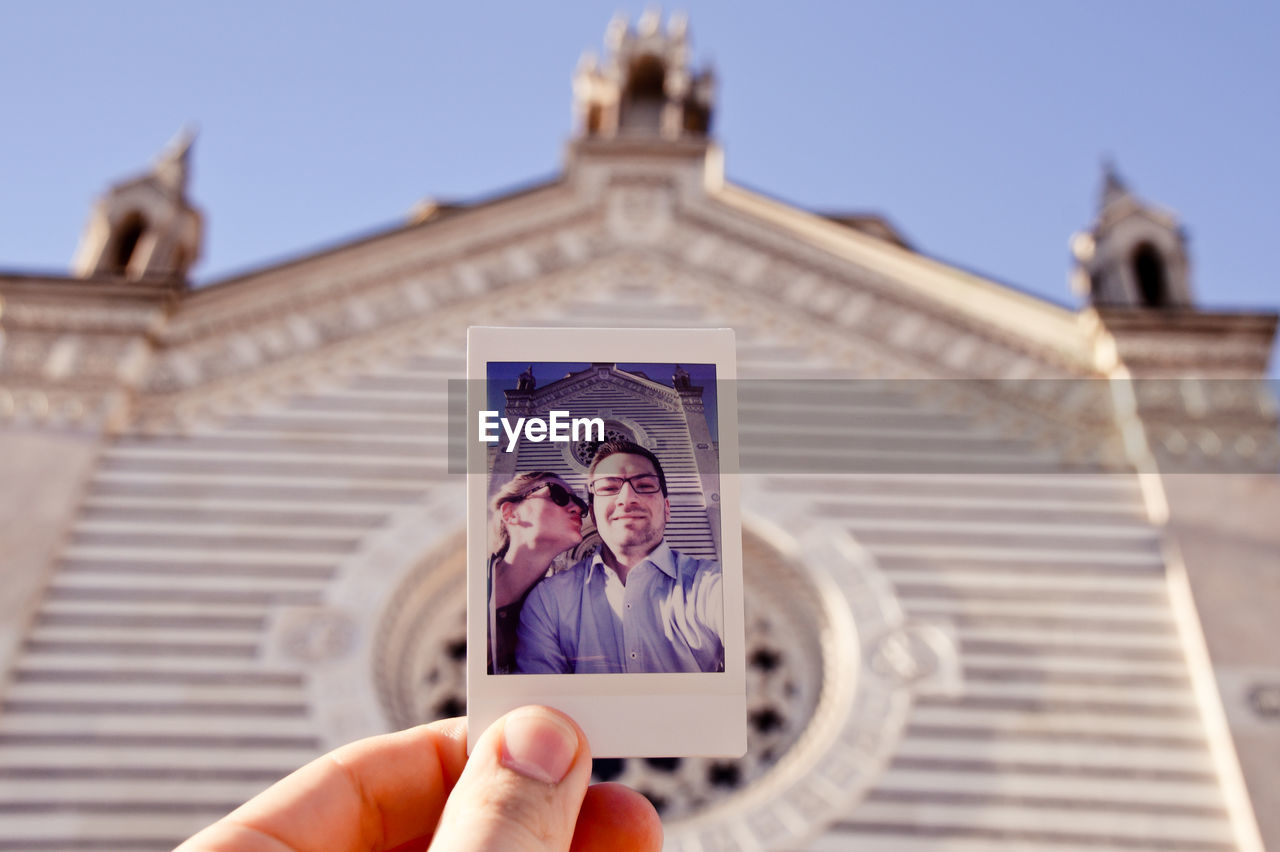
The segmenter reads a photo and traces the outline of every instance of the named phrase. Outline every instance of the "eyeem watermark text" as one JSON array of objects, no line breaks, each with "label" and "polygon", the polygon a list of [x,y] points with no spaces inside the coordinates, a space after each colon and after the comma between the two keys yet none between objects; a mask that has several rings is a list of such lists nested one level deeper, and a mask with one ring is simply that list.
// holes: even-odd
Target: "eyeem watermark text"
[{"label": "eyeem watermark text", "polygon": [[547,419],[536,417],[518,417],[514,424],[494,410],[479,411],[479,440],[484,443],[500,443],[499,427],[507,438],[506,452],[512,452],[522,434],[528,441],[536,443],[545,441],[564,442],[587,440],[603,441],[605,429],[603,418],[571,418],[569,411],[551,410]]}]

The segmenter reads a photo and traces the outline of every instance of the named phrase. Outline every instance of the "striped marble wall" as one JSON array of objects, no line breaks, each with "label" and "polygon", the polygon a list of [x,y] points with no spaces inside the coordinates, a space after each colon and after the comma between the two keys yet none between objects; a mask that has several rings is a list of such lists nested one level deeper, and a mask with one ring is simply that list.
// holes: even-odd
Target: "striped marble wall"
[{"label": "striped marble wall", "polygon": [[[281,607],[322,602],[339,565],[400,508],[432,494],[463,494],[460,478],[445,471],[447,379],[463,375],[461,331],[452,340],[423,341],[419,353],[186,435],[123,435],[106,449],[5,694],[0,726],[0,850],[165,849],[317,753],[322,744],[306,666],[271,654],[265,640]],[[893,760],[867,797],[816,841],[811,848],[899,850],[1232,849],[1232,835],[1171,607],[1159,542],[1134,475],[961,472],[757,475],[756,485],[846,529],[871,552],[910,617],[951,624],[959,643],[963,694],[919,697]],[[912,396],[880,396],[840,416],[798,397],[786,417],[773,401],[742,400],[743,465],[834,438],[866,450],[916,434],[963,454],[990,438],[982,425]],[[521,317],[527,324],[733,325],[736,317],[696,306],[693,294],[605,288]],[[820,344],[737,324],[743,378],[854,378],[856,369],[824,359]]]},{"label": "striped marble wall", "polygon": [[92,481],[4,699],[0,729],[0,849],[165,849],[317,754],[321,745],[308,695],[306,670],[267,660],[265,641],[272,620],[282,606],[320,604],[339,563],[397,508],[440,486],[462,491],[444,470],[446,380],[462,374],[462,355],[446,358],[414,357],[326,392],[296,396],[287,403],[183,436],[123,436],[108,448]]}]

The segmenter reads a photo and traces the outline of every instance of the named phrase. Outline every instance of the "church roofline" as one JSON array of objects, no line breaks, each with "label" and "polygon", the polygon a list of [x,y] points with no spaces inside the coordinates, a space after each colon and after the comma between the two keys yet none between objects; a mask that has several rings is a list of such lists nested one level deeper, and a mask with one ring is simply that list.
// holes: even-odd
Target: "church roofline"
[{"label": "church roofline", "polygon": [[924,252],[917,252],[920,256],[941,264],[957,271],[993,284],[1004,289],[1043,303],[1047,306],[1059,308],[1067,312],[1077,313],[1079,309],[1077,305],[1064,299],[1056,299],[1031,290],[1021,285],[990,274],[982,270],[948,258]]},{"label": "church roofline", "polygon": [[1008,286],[830,220],[726,180],[708,181],[707,194],[723,205],[767,223],[833,255],[888,277],[904,290],[944,307],[981,325],[993,326],[1013,337],[1023,339],[1037,348],[1047,346],[1086,369],[1092,365],[1092,355],[1087,338],[1081,333],[1078,312]]},{"label": "church roofline", "polygon": [[[593,364],[585,368],[554,380],[547,385],[536,387],[532,391],[522,392],[528,394],[530,399],[537,400],[541,395],[554,392],[584,381],[594,374],[601,364]],[[646,375],[622,369],[614,362],[607,362],[610,369],[610,374],[623,377],[642,386],[648,386],[654,389],[672,394],[674,400],[677,396],[677,392],[673,386],[665,384]]]},{"label": "church roofline", "polygon": [[[840,210],[807,208],[785,197],[740,180],[735,180],[731,183],[739,189],[787,208],[807,213],[880,240],[894,244],[905,250],[915,253],[921,253],[887,215],[871,210]],[[711,186],[726,182],[724,178],[708,175],[708,182]]]},{"label": "church roofline", "polygon": [[910,251],[917,251],[914,247],[888,217],[877,213],[865,211],[845,211],[815,210],[814,213],[828,220],[845,226],[864,234],[884,240]]},{"label": "church roofline", "polygon": [[[633,148],[669,157],[698,155],[706,158],[702,182],[708,200],[778,233],[887,280],[900,295],[943,309],[976,328],[988,328],[1034,350],[1054,352],[1063,362],[1089,371],[1095,367],[1092,341],[1081,312],[950,262],[919,253],[902,240],[864,231],[846,214],[825,214],[810,211],[724,178],[719,148],[706,140],[665,141],[660,143],[617,136],[606,143],[583,139],[571,141],[570,151],[606,155]],[[229,298],[238,298],[254,287],[272,285],[263,295],[284,293],[296,278],[292,273],[352,251],[351,260],[358,261],[362,249],[434,226],[444,226],[448,233],[467,217],[517,202],[536,198],[545,193],[575,193],[574,159],[571,155],[564,170],[549,177],[482,196],[475,201],[459,203],[429,202],[404,221],[255,267],[197,287],[181,290],[166,280],[143,280],[118,292],[147,293],[166,292],[176,312],[188,316]],[[91,279],[0,272],[0,284],[11,289],[17,281],[34,282],[68,296],[90,285],[101,296],[104,285],[120,286],[124,283],[96,276]],[[887,220],[874,214],[857,214],[854,218],[878,223],[897,237],[898,233]]]},{"label": "church roofline", "polygon": [[[931,258],[881,236],[864,233],[857,228],[727,180],[713,162],[708,162],[705,183],[707,197],[842,259],[884,275],[904,290],[970,319],[975,325],[995,327],[1038,348],[1049,347],[1074,364],[1087,367],[1093,362],[1086,335],[1081,332],[1078,312],[938,259]],[[429,227],[451,223],[514,201],[572,185],[572,161],[564,171],[549,178],[487,195],[473,202],[438,204],[430,216],[388,226],[259,266],[176,294],[175,303],[184,314],[225,297],[234,297],[274,276]],[[674,146],[669,142],[657,147],[669,155],[675,148],[714,151],[715,147],[702,142]]]},{"label": "church roofline", "polygon": [[[222,293],[240,287],[253,280],[336,255],[345,251],[369,245],[407,233],[489,209],[495,206],[564,185],[567,181],[564,173],[483,195],[474,201],[422,201],[411,212],[408,220],[376,227],[363,233],[295,252],[281,258],[264,262],[196,287],[188,294],[188,298],[198,298],[206,294]],[[427,204],[435,204],[438,214],[424,216],[422,211]]]}]

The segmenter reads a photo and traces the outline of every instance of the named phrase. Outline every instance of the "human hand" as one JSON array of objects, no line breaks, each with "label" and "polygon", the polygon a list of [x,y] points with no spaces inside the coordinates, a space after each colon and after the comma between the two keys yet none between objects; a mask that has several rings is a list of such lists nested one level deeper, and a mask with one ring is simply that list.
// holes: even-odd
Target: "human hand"
[{"label": "human hand", "polygon": [[486,730],[466,757],[466,719],[451,719],[351,743],[309,763],[182,844],[175,852],[300,852],[342,850],[365,852],[407,852],[429,848],[435,852],[474,852],[478,850],[549,852],[603,850],[656,852],[662,845],[661,823],[651,804],[640,794],[616,783],[588,786],[592,761],[585,735],[567,716],[544,707],[524,707],[507,714]]}]

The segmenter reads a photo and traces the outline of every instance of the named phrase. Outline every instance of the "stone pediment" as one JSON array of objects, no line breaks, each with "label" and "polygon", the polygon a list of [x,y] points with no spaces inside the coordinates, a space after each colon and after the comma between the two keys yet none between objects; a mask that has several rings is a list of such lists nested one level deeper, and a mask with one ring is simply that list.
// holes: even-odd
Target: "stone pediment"
[{"label": "stone pediment", "polygon": [[[394,232],[213,287],[185,298],[158,337],[160,359],[147,385],[148,392],[164,394],[236,376],[345,341],[382,335],[391,327],[470,301],[493,307],[504,300],[520,301],[523,289],[631,248],[659,257],[697,277],[733,290],[743,302],[769,302],[804,318],[825,317],[847,327],[881,331],[888,348],[908,348],[912,337],[946,328],[950,342],[966,341],[946,352],[931,344],[923,350],[938,372],[994,377],[1036,375],[1068,376],[1089,373],[1080,332],[1073,341],[1074,314],[986,282],[900,248],[781,205],[814,233],[802,233],[742,207],[742,189],[711,196],[691,191],[665,169],[622,169],[573,181],[574,192],[555,184],[511,201],[512,210],[503,202]],[[948,274],[966,298],[982,287],[988,322],[943,295]],[[1022,325],[1014,332],[1003,315],[1016,306]],[[845,257],[835,250],[841,242],[856,251]],[[1039,329],[1024,322],[1034,313]],[[920,285],[921,274],[936,279]],[[528,208],[540,213],[531,223]]]},{"label": "stone pediment", "polygon": [[[649,293],[653,301],[672,302],[671,325],[690,323],[675,304],[702,304],[716,314],[715,324],[762,330],[820,359],[850,365],[861,378],[953,380],[980,378],[1009,383],[1093,376],[1085,336],[1073,314],[854,230],[714,180],[714,157],[665,159],[581,154],[564,179],[444,217],[432,218],[178,297],[167,318],[151,330],[152,353],[135,384],[134,418],[145,431],[181,429],[183,424],[248,411],[261,399],[285,397],[445,339],[454,339],[468,324],[558,322],[559,305],[593,303],[584,325],[628,325],[627,309],[616,305],[616,294]],[[1034,412],[1046,406],[1029,391],[1023,395]],[[21,346],[21,335],[10,335],[9,347]]]},{"label": "stone pediment", "polygon": [[[589,232],[560,238],[595,246],[601,255],[481,293],[436,294],[420,311],[378,309],[381,298],[394,303],[406,286],[392,282],[339,308],[346,322],[341,335],[298,351],[279,344],[292,326],[320,324],[304,313],[188,347],[173,347],[159,362],[177,380],[185,368],[190,378],[209,377],[164,393],[153,392],[138,399],[139,420],[145,430],[163,432],[252,410],[260,400],[282,399],[320,385],[337,383],[345,375],[456,339],[460,349],[462,331],[468,324],[563,324],[565,312],[577,313],[583,325],[627,325],[627,310],[616,299],[640,299],[649,307],[667,304],[672,325],[725,325],[764,332],[822,361],[861,365],[841,372],[838,378],[911,380],[937,404],[984,416],[1022,438],[1034,433],[1037,442],[1083,460],[1109,441],[1109,402],[1089,395],[1103,389],[1100,382],[1075,384],[1071,394],[1055,393],[1054,381],[1071,377],[962,327],[859,292],[846,282],[798,281],[796,294],[784,287],[747,290],[720,266],[726,261],[719,253],[691,261],[675,250],[654,251],[632,246],[615,246]],[[803,295],[840,287],[858,309],[822,313]],[[965,377],[961,370],[979,364],[999,379],[983,384]],[[1111,463],[1119,463],[1119,449],[1113,446],[1106,452]],[[597,380],[584,375],[568,383]]]}]

